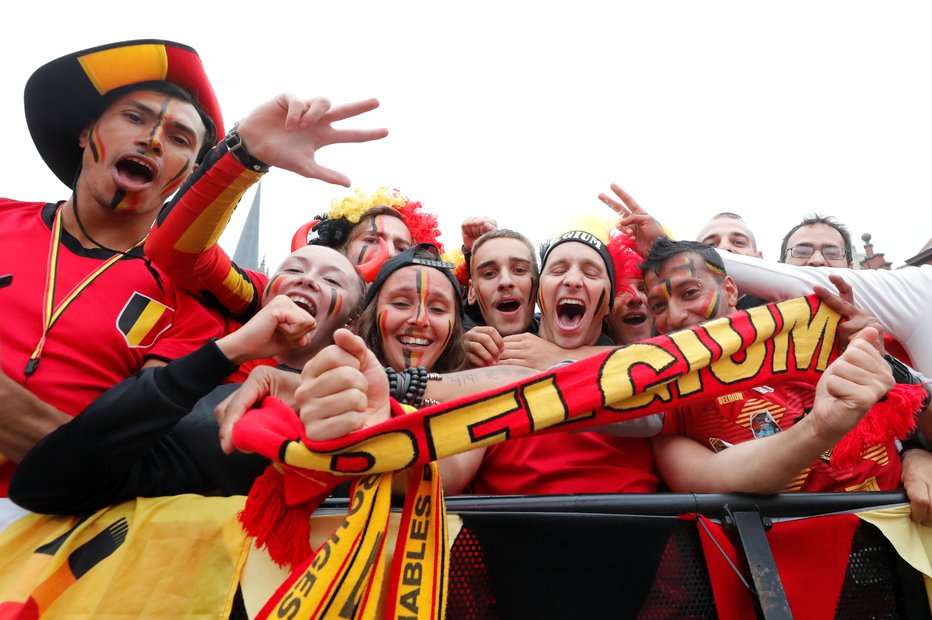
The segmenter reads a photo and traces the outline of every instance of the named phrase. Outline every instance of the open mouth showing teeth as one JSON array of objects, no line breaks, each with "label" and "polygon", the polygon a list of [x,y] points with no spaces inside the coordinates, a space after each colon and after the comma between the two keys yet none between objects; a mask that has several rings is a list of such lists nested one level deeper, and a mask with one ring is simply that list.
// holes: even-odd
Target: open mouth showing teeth
[{"label": "open mouth showing teeth", "polygon": [[501,312],[506,313],[517,311],[520,306],[520,302],[513,300],[509,300],[499,303],[496,307],[496,309]]},{"label": "open mouth showing teeth", "polygon": [[428,339],[409,336],[403,336],[398,338],[399,342],[404,346],[409,348],[424,347],[429,346],[432,341]]},{"label": "open mouth showing teeth", "polygon": [[623,322],[628,325],[636,326],[641,325],[646,322],[646,315],[629,315],[623,319]]},{"label": "open mouth showing teeth", "polygon": [[557,315],[560,325],[566,328],[573,328],[579,325],[585,315],[586,309],[585,305],[582,301],[573,299],[565,299],[557,303]]},{"label": "open mouth showing teeth", "polygon": [[145,162],[132,158],[125,158],[116,163],[116,167],[122,177],[132,183],[137,184],[143,184],[151,182],[154,178],[154,172]]},{"label": "open mouth showing teeth", "polygon": [[312,316],[316,317],[317,308],[313,301],[307,299],[303,297],[294,296],[290,296],[289,299],[295,303],[298,307],[306,312]]}]

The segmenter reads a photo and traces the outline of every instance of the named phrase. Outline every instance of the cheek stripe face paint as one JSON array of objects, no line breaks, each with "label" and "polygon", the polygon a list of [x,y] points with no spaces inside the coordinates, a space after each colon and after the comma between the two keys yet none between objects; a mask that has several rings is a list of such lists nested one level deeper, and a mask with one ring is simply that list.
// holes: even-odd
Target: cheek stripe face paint
[{"label": "cheek stripe face paint", "polygon": [[443,342],[438,357],[442,356],[446,349],[451,339],[454,328],[454,322],[451,318],[448,322],[448,329],[446,337]]},{"label": "cheek stripe face paint", "polygon": [[670,279],[665,279],[660,282],[660,287],[666,299],[669,300],[671,297],[671,283]]},{"label": "cheek stripe face paint", "polygon": [[190,167],[191,163],[191,160],[186,160],[183,166],[179,169],[178,173],[169,180],[161,189],[161,195],[166,196],[172,193],[181,184],[185,177],[184,176]]},{"label": "cheek stripe face paint", "polygon": [[269,282],[266,287],[266,291],[270,293],[271,296],[276,296],[282,284],[282,274],[276,274]]},{"label": "cheek stripe face paint", "polygon": [[387,337],[387,330],[386,326],[387,316],[387,310],[381,310],[378,315],[377,325],[381,338],[383,342],[383,350],[385,347],[384,341]]},{"label": "cheek stripe face paint", "polygon": [[717,313],[718,308],[719,304],[719,296],[717,291],[712,291],[707,305],[704,311],[706,318],[713,318]]},{"label": "cheek stripe face paint", "polygon": [[338,314],[342,308],[342,294],[336,289],[331,287],[331,299],[327,314],[328,317],[332,317]]},{"label": "cheek stripe face paint", "polygon": [[101,144],[99,134],[98,128],[96,124],[90,135],[89,140],[89,145],[94,161],[99,163],[104,158],[105,154],[104,146]]},{"label": "cheek stripe face paint", "polygon": [[357,256],[356,265],[363,264],[369,260],[369,251],[371,248],[371,244],[364,244],[360,251],[358,258]]},{"label": "cheek stripe face paint", "polygon": [[607,291],[603,288],[601,292],[595,308],[594,315],[598,315],[601,309],[607,295]]}]

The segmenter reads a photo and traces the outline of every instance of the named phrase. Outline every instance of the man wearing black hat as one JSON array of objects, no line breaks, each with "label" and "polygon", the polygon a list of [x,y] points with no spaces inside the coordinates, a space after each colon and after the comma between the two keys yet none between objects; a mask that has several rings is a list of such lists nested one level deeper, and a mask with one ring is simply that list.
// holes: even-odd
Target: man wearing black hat
[{"label": "man wearing black hat", "polygon": [[[219,334],[219,324],[194,298],[178,290],[146,261],[141,245],[163,201],[184,181],[223,126],[218,104],[195,50],[171,42],[148,40],[108,45],[64,56],[41,67],[29,78],[25,93],[27,123],[38,150],[54,174],[73,191],[69,200],[53,203],[0,200],[0,272],[12,274],[12,284],[3,290],[3,319],[0,323],[0,400],[0,453],[17,461],[42,436],[77,413],[108,388],[142,368],[191,352],[206,339]],[[0,465],[0,494],[4,494],[14,465],[8,461]]]},{"label": "man wearing black hat", "polygon": [[[70,199],[58,203],[24,202],[0,199],[0,274],[12,274],[12,283],[1,291],[4,309],[0,326],[0,401],[0,495],[4,495],[14,465],[39,439],[80,411],[107,389],[145,366],[161,364],[192,351],[209,338],[221,335],[221,323],[194,298],[173,285],[144,255],[143,243],[165,200],[188,179],[224,130],[219,107],[196,51],[186,46],[162,40],[141,40],[112,44],[71,54],[42,66],[28,81],[25,94],[27,123],[38,150],[54,174],[72,190]],[[325,144],[350,140],[331,128],[328,120],[317,126],[330,103],[323,99],[303,101],[280,95],[250,115],[252,133],[231,131],[217,149],[254,175],[268,168],[257,157],[309,176],[341,182],[345,177],[314,163],[314,150]],[[269,141],[248,138],[264,133],[263,121],[285,125],[298,122],[275,152],[266,150]]]}]

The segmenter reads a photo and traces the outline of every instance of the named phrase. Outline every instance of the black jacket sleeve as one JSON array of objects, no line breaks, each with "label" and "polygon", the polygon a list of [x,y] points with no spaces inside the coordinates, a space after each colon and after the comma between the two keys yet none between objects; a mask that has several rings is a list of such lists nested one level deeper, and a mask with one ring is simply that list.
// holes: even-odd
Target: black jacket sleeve
[{"label": "black jacket sleeve", "polygon": [[268,462],[255,455],[224,455],[219,447],[218,428],[212,414],[213,407],[236,387],[218,384],[237,368],[220,351],[213,341],[195,351],[164,366],[145,369],[107,391],[77,416],[42,440],[27,454],[14,475],[9,488],[11,500],[34,513],[79,514],[141,496],[151,497],[187,493],[242,493]]}]

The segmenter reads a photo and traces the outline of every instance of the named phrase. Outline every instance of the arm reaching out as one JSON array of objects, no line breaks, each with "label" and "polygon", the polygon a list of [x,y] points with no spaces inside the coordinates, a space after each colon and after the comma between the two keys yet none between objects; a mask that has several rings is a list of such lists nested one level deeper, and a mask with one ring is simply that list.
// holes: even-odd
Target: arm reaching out
[{"label": "arm reaching out", "polygon": [[604,193],[599,193],[598,198],[622,217],[617,226],[621,229],[628,229],[633,233],[638,253],[643,256],[647,255],[654,240],[668,235],[659,221],[642,208],[632,197],[619,186],[613,183],[609,186],[618,199],[613,198]]},{"label": "arm reaching out", "polygon": [[497,222],[491,218],[483,216],[479,217],[470,217],[463,221],[461,227],[462,243],[466,251],[471,251],[477,238],[486,233],[498,228]]},{"label": "arm reaching out", "polygon": [[336,129],[332,123],[353,118],[377,108],[379,104],[378,99],[370,99],[333,106],[326,98],[301,99],[291,94],[281,94],[255,109],[238,124],[238,130],[250,155],[270,166],[282,168],[309,178],[313,178],[348,187],[351,181],[342,173],[322,166],[315,161],[316,154],[321,148],[332,144],[362,142],[384,138],[388,133],[386,129]]}]

